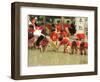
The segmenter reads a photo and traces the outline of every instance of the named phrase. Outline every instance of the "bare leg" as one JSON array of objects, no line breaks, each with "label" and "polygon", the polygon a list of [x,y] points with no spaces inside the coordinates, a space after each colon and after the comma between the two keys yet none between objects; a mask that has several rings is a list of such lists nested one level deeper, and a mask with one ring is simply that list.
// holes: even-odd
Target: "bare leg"
[{"label": "bare leg", "polygon": [[40,52],[44,51],[43,50],[42,46],[40,46]]}]

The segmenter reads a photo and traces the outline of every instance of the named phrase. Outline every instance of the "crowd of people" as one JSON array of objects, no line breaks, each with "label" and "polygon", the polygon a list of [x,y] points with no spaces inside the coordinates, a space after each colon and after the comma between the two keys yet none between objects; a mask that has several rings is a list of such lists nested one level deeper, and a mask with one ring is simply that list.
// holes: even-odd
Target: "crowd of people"
[{"label": "crowd of people", "polygon": [[43,26],[37,23],[36,24],[37,18],[38,17],[34,17],[30,19],[31,24],[28,25],[28,47],[31,49],[37,49],[41,51],[42,52],[46,52],[48,49],[49,46],[52,50],[53,51],[59,52],[59,51],[62,45],[63,51],[61,52],[71,54],[79,54],[83,55],[84,53],[86,56],[88,48],[87,35],[83,32],[77,32],[75,22],[73,22],[70,24],[68,20],[67,23],[62,25],[59,20],[58,22],[57,20],[57,24],[52,23],[50,28],[49,30],[49,34],[48,32],[47,34],[46,25]]}]

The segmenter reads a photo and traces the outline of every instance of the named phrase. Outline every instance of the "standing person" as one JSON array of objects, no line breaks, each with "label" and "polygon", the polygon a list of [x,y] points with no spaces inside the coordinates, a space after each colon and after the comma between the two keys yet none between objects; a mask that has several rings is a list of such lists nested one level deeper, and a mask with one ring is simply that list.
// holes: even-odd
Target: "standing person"
[{"label": "standing person", "polygon": [[65,29],[70,27],[70,21],[68,20],[67,20],[65,25],[64,23],[64,27]]},{"label": "standing person", "polygon": [[29,48],[33,48],[34,44],[34,35],[33,34],[34,30],[32,25],[29,25],[28,30],[28,46]]},{"label": "standing person", "polygon": [[36,20],[37,22],[37,17],[33,16],[29,16],[30,21],[34,28],[35,30]]},{"label": "standing person", "polygon": [[72,35],[73,36],[76,32],[76,27],[74,23],[72,22],[70,27],[68,29],[70,33],[70,35]]},{"label": "standing person", "polygon": [[76,40],[73,40],[72,42],[71,51],[72,49],[71,53],[73,54],[77,54],[77,44]]},{"label": "standing person", "polygon": [[85,48],[84,51],[85,53],[83,54],[87,55],[88,53],[88,44],[87,40],[85,40],[84,47]]},{"label": "standing person", "polygon": [[32,25],[29,25],[28,30],[28,39],[31,39],[33,36],[34,29]]},{"label": "standing person", "polygon": [[39,19],[35,16],[31,16],[33,17],[30,16],[30,20],[32,26],[33,24],[33,30],[34,28],[33,34],[35,38],[38,38],[40,36],[43,29],[43,27],[38,23],[35,22],[39,20],[36,19]]},{"label": "standing person", "polygon": [[70,21],[68,19],[65,25],[64,23],[64,29],[70,36],[70,32],[69,29],[71,26]]},{"label": "standing person", "polygon": [[34,39],[34,49],[35,47],[35,43],[37,39],[36,34],[35,36],[36,28],[36,23],[37,17],[30,15],[29,16],[29,24],[31,25],[32,29],[29,28],[28,31],[28,37],[33,36],[32,38]]},{"label": "standing person", "polygon": [[55,50],[57,47],[58,35],[55,27],[53,26],[55,25],[51,25],[54,27],[51,29],[50,39],[52,40],[50,41],[51,43],[52,48]]},{"label": "standing person", "polygon": [[67,49],[67,48],[70,44],[69,38],[66,36],[63,37],[63,36],[59,38],[59,42],[60,41],[58,46],[57,49],[59,49],[62,44],[64,46],[63,51],[65,53]]},{"label": "standing person", "polygon": [[39,48],[39,44],[42,39],[44,38],[44,34],[42,33],[44,28],[42,27],[40,23],[36,23],[37,19],[37,17],[33,17],[32,19],[31,17],[31,22],[34,28],[34,32],[33,32],[35,43],[35,48]]},{"label": "standing person", "polygon": [[64,37],[68,36],[68,32],[64,31],[66,30],[61,30],[59,34],[59,35]]},{"label": "standing person", "polygon": [[41,52],[45,52],[49,43],[49,39],[45,36],[40,42],[40,50]]},{"label": "standing person", "polygon": [[76,30],[76,38],[82,40],[80,39],[85,39],[86,35],[85,37],[85,25],[84,27],[85,23],[85,18],[80,17],[76,17],[78,18],[75,18]]},{"label": "standing person", "polygon": [[33,26],[34,30],[33,34],[35,38],[37,38],[41,35],[41,31],[44,29],[37,23],[36,24],[37,18],[38,17],[33,16],[35,17],[31,17],[30,19],[31,23]]},{"label": "standing person", "polygon": [[40,48],[40,43],[45,37],[46,33],[42,31],[44,31],[43,27],[42,29],[41,27],[42,30],[36,41],[36,48]]},{"label": "standing person", "polygon": [[29,15],[29,20],[28,33],[28,46],[29,48],[33,48],[33,45],[35,48],[35,44],[36,38],[34,37],[35,27],[37,18],[33,16]]},{"label": "standing person", "polygon": [[60,20],[58,20],[56,25],[55,26],[57,30],[58,34],[62,29],[62,26],[60,22]]},{"label": "standing person", "polygon": [[86,55],[87,53],[88,48],[88,44],[86,40],[87,39],[82,39],[82,41],[80,45],[80,54],[82,55]]},{"label": "standing person", "polygon": [[81,41],[78,39],[76,39],[77,49],[77,54],[80,54],[80,47]]}]

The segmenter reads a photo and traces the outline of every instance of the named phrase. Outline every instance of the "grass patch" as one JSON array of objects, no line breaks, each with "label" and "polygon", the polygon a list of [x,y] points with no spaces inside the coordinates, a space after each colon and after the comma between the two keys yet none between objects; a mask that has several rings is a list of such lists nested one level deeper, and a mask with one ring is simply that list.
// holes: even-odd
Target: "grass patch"
[{"label": "grass patch", "polygon": [[88,62],[88,56],[86,55],[80,55],[76,54],[70,55],[66,53],[60,52],[62,51],[56,52],[52,51],[40,52],[39,50],[29,49],[28,50],[28,66],[46,66],[50,65],[48,66],[53,65],[64,65],[79,64],[87,64]]}]

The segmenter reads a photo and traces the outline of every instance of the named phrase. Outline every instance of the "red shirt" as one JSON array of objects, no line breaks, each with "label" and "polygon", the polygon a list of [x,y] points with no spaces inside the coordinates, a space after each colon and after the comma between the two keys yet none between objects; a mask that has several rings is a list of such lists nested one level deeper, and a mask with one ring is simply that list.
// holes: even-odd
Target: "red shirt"
[{"label": "red shirt", "polygon": [[71,25],[69,24],[64,24],[64,28],[70,28]]},{"label": "red shirt", "polygon": [[86,42],[84,42],[84,47],[87,48],[88,48],[88,43]]},{"label": "red shirt", "polygon": [[56,24],[56,27],[58,32],[61,31],[62,27],[62,25],[60,24]]},{"label": "red shirt", "polygon": [[52,32],[50,35],[51,40],[53,41],[57,41],[58,37],[57,33],[56,32]]},{"label": "red shirt", "polygon": [[43,47],[47,46],[47,45],[49,41],[47,39],[43,39],[40,43],[40,45],[44,46]]},{"label": "red shirt", "polygon": [[68,33],[64,31],[59,34],[62,35],[64,37],[66,37]]},{"label": "red shirt", "polygon": [[80,39],[84,39],[85,38],[85,34],[83,33],[79,34],[78,35],[77,33],[76,38]]},{"label": "red shirt", "polygon": [[68,44],[69,40],[66,38],[64,38],[60,43],[60,45],[63,45]]},{"label": "red shirt", "polygon": [[29,27],[28,32],[34,32],[34,29],[30,28]]},{"label": "red shirt", "polygon": [[71,46],[72,45],[70,41],[68,41],[68,46]]},{"label": "red shirt", "polygon": [[77,46],[80,46],[80,43],[82,42],[78,41],[76,42]]}]

